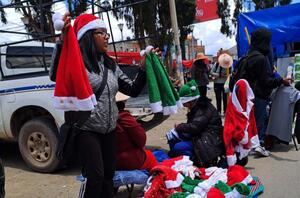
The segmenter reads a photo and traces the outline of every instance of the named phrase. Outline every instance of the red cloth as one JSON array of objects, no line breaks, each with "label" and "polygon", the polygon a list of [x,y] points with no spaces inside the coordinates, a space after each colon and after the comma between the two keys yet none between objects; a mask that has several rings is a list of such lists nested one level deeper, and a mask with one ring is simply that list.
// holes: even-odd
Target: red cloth
[{"label": "red cloth", "polygon": [[[151,165],[154,164],[152,156],[151,156],[145,152],[144,147],[146,143],[146,137],[145,130],[141,126],[135,119],[128,111],[119,111],[119,116],[116,127],[117,141],[118,148],[117,149],[117,170],[125,170],[142,169],[142,167],[146,167],[150,169],[152,168]],[[148,160],[147,157],[151,157]]]},{"label": "red cloth", "polygon": [[166,198],[175,193],[176,192],[182,192],[182,190],[181,185],[184,179],[184,177],[178,172],[174,170],[169,167],[162,165],[158,165],[150,171],[150,172],[152,179],[150,180],[151,184],[149,188],[145,191],[144,198],[153,198],[151,197],[160,198]]},{"label": "red cloth", "polygon": [[146,155],[146,158],[144,163],[140,169],[144,170],[145,169],[149,171],[154,167],[157,165],[158,165],[158,163],[155,157],[151,151],[149,150],[144,150]]},{"label": "red cloth", "polygon": [[235,152],[239,152],[242,157],[247,156],[251,148],[255,148],[260,144],[258,139],[255,119],[254,114],[253,102],[254,96],[253,92],[246,80],[241,79],[237,82],[235,86],[232,94],[230,95],[226,112],[224,124],[224,140],[226,151],[228,165],[231,166],[236,163],[236,159]]},{"label": "red cloth", "polygon": [[207,196],[207,198],[225,198],[225,195],[218,189],[213,187],[208,191]]},{"label": "red cloth", "polygon": [[191,68],[193,64],[193,60],[182,60],[182,63],[185,68],[190,69]]},{"label": "red cloth", "polygon": [[96,100],[89,82],[86,71],[81,54],[78,42],[75,35],[74,30],[72,26],[68,26],[66,31],[67,31],[60,57],[57,71],[56,82],[54,93],[54,104],[55,108],[66,110],[81,110],[86,111],[94,109],[94,105],[96,104]]}]

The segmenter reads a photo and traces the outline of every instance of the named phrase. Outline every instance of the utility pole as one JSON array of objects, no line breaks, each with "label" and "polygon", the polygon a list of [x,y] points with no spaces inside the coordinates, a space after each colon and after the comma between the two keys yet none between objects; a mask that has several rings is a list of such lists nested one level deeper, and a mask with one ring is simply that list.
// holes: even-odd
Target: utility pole
[{"label": "utility pole", "polygon": [[176,63],[178,75],[180,79],[181,86],[184,85],[183,69],[182,64],[182,57],[180,44],[179,37],[178,25],[177,20],[177,16],[176,9],[175,0],[169,0],[169,4],[170,10],[171,19],[172,27],[174,35],[175,45]]},{"label": "utility pole", "polygon": [[192,50],[191,49],[192,53],[191,59],[194,59],[195,58],[195,54],[194,49],[195,49],[194,40],[193,29],[194,31],[194,25],[192,24],[190,25],[189,26],[192,32],[192,43],[191,41],[192,48],[191,46]]},{"label": "utility pole", "polygon": [[124,23],[120,23],[116,25],[119,27],[121,34],[122,50],[123,51],[125,51],[124,41],[123,34],[123,29]]}]

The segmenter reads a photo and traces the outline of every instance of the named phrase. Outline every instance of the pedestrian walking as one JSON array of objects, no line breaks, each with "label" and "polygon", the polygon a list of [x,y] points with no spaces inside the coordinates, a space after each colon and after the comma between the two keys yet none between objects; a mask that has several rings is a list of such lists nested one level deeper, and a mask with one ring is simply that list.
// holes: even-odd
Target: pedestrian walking
[{"label": "pedestrian walking", "polygon": [[223,53],[224,54],[220,54],[218,58],[218,62],[215,63],[211,71],[211,74],[213,78],[214,84],[214,90],[216,99],[216,103],[217,109],[220,114],[222,113],[222,102],[223,104],[223,115],[225,115],[227,104],[227,94],[224,87],[226,81],[229,73],[229,69],[232,65],[233,64],[233,60],[231,56],[229,54]]},{"label": "pedestrian walking", "polygon": [[207,58],[203,53],[198,53],[194,62],[191,69],[192,80],[193,78],[196,82],[198,86],[199,91],[201,96],[206,97],[207,93],[207,86],[209,83],[209,69],[207,64],[208,60],[208,56]]},{"label": "pedestrian walking", "polygon": [[282,85],[289,85],[289,79],[274,75],[272,62],[272,58],[269,57],[272,55],[271,39],[272,35],[268,29],[264,28],[260,28],[252,32],[251,37],[251,43],[250,48],[247,53],[249,57],[247,60],[247,64],[245,68],[245,72],[243,78],[247,80],[254,93],[255,97],[254,102],[254,113],[260,141],[263,143],[264,142],[266,127],[267,111],[267,107],[271,93],[273,89]]}]

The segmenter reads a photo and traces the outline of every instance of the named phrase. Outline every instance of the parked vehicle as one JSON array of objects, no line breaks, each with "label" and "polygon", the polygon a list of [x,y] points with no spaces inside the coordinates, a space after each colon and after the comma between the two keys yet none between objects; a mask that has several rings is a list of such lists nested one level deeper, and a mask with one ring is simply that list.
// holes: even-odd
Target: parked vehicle
[{"label": "parked vehicle", "polygon": [[[59,127],[64,123],[64,111],[55,109],[52,104],[53,100],[53,91],[56,83],[49,80],[48,71],[54,44],[49,43],[45,43],[44,48],[40,42],[28,42],[18,44],[0,47],[1,53],[0,78],[0,139],[18,141],[19,148],[22,156],[27,165],[35,171],[42,172],[52,172],[56,170],[60,163],[55,154],[58,145]],[[146,97],[147,93],[144,91],[142,96],[128,101],[128,108],[141,122],[146,129],[150,129],[167,118],[161,114],[152,115]],[[133,79],[137,70],[137,66],[125,65],[120,67]],[[142,121],[146,116],[148,121]]]}]

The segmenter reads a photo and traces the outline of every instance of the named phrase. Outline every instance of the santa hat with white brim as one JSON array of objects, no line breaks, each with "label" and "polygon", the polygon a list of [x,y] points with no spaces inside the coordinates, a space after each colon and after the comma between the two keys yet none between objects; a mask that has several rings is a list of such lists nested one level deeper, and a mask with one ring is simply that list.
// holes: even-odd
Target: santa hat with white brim
[{"label": "santa hat with white brim", "polygon": [[[77,17],[74,23],[74,30],[78,41],[79,40],[80,40],[85,33],[90,30],[100,28],[107,29],[107,27],[104,21],[101,19],[91,14],[81,14],[81,15]],[[64,25],[63,16],[61,13],[55,13],[52,18],[55,30],[61,31],[62,30]]]},{"label": "santa hat with white brim", "polygon": [[104,21],[93,15],[89,14],[81,14],[81,15],[77,17],[74,23],[74,29],[78,40],[80,40],[85,33],[90,30],[100,28],[107,29],[107,27]]},{"label": "santa hat with white brim", "polygon": [[[64,110],[69,111],[87,111],[92,110],[97,103],[96,99],[88,79],[86,69],[82,57],[80,49],[78,42],[86,32],[93,29],[102,28],[107,29],[104,21],[91,14],[82,14],[77,17],[74,23],[74,28],[70,25],[65,29],[66,34],[59,61],[57,73],[55,89],[54,94],[54,104],[55,108]],[[62,30],[64,26],[63,17],[60,13],[55,13],[52,19],[56,30]]]},{"label": "santa hat with white brim", "polygon": [[66,30],[66,35],[60,56],[57,70],[55,90],[54,91],[54,104],[55,108],[64,110],[69,111],[87,111],[92,110],[97,103],[96,99],[88,79],[87,74],[81,54],[79,46],[72,26],[68,26]]}]

